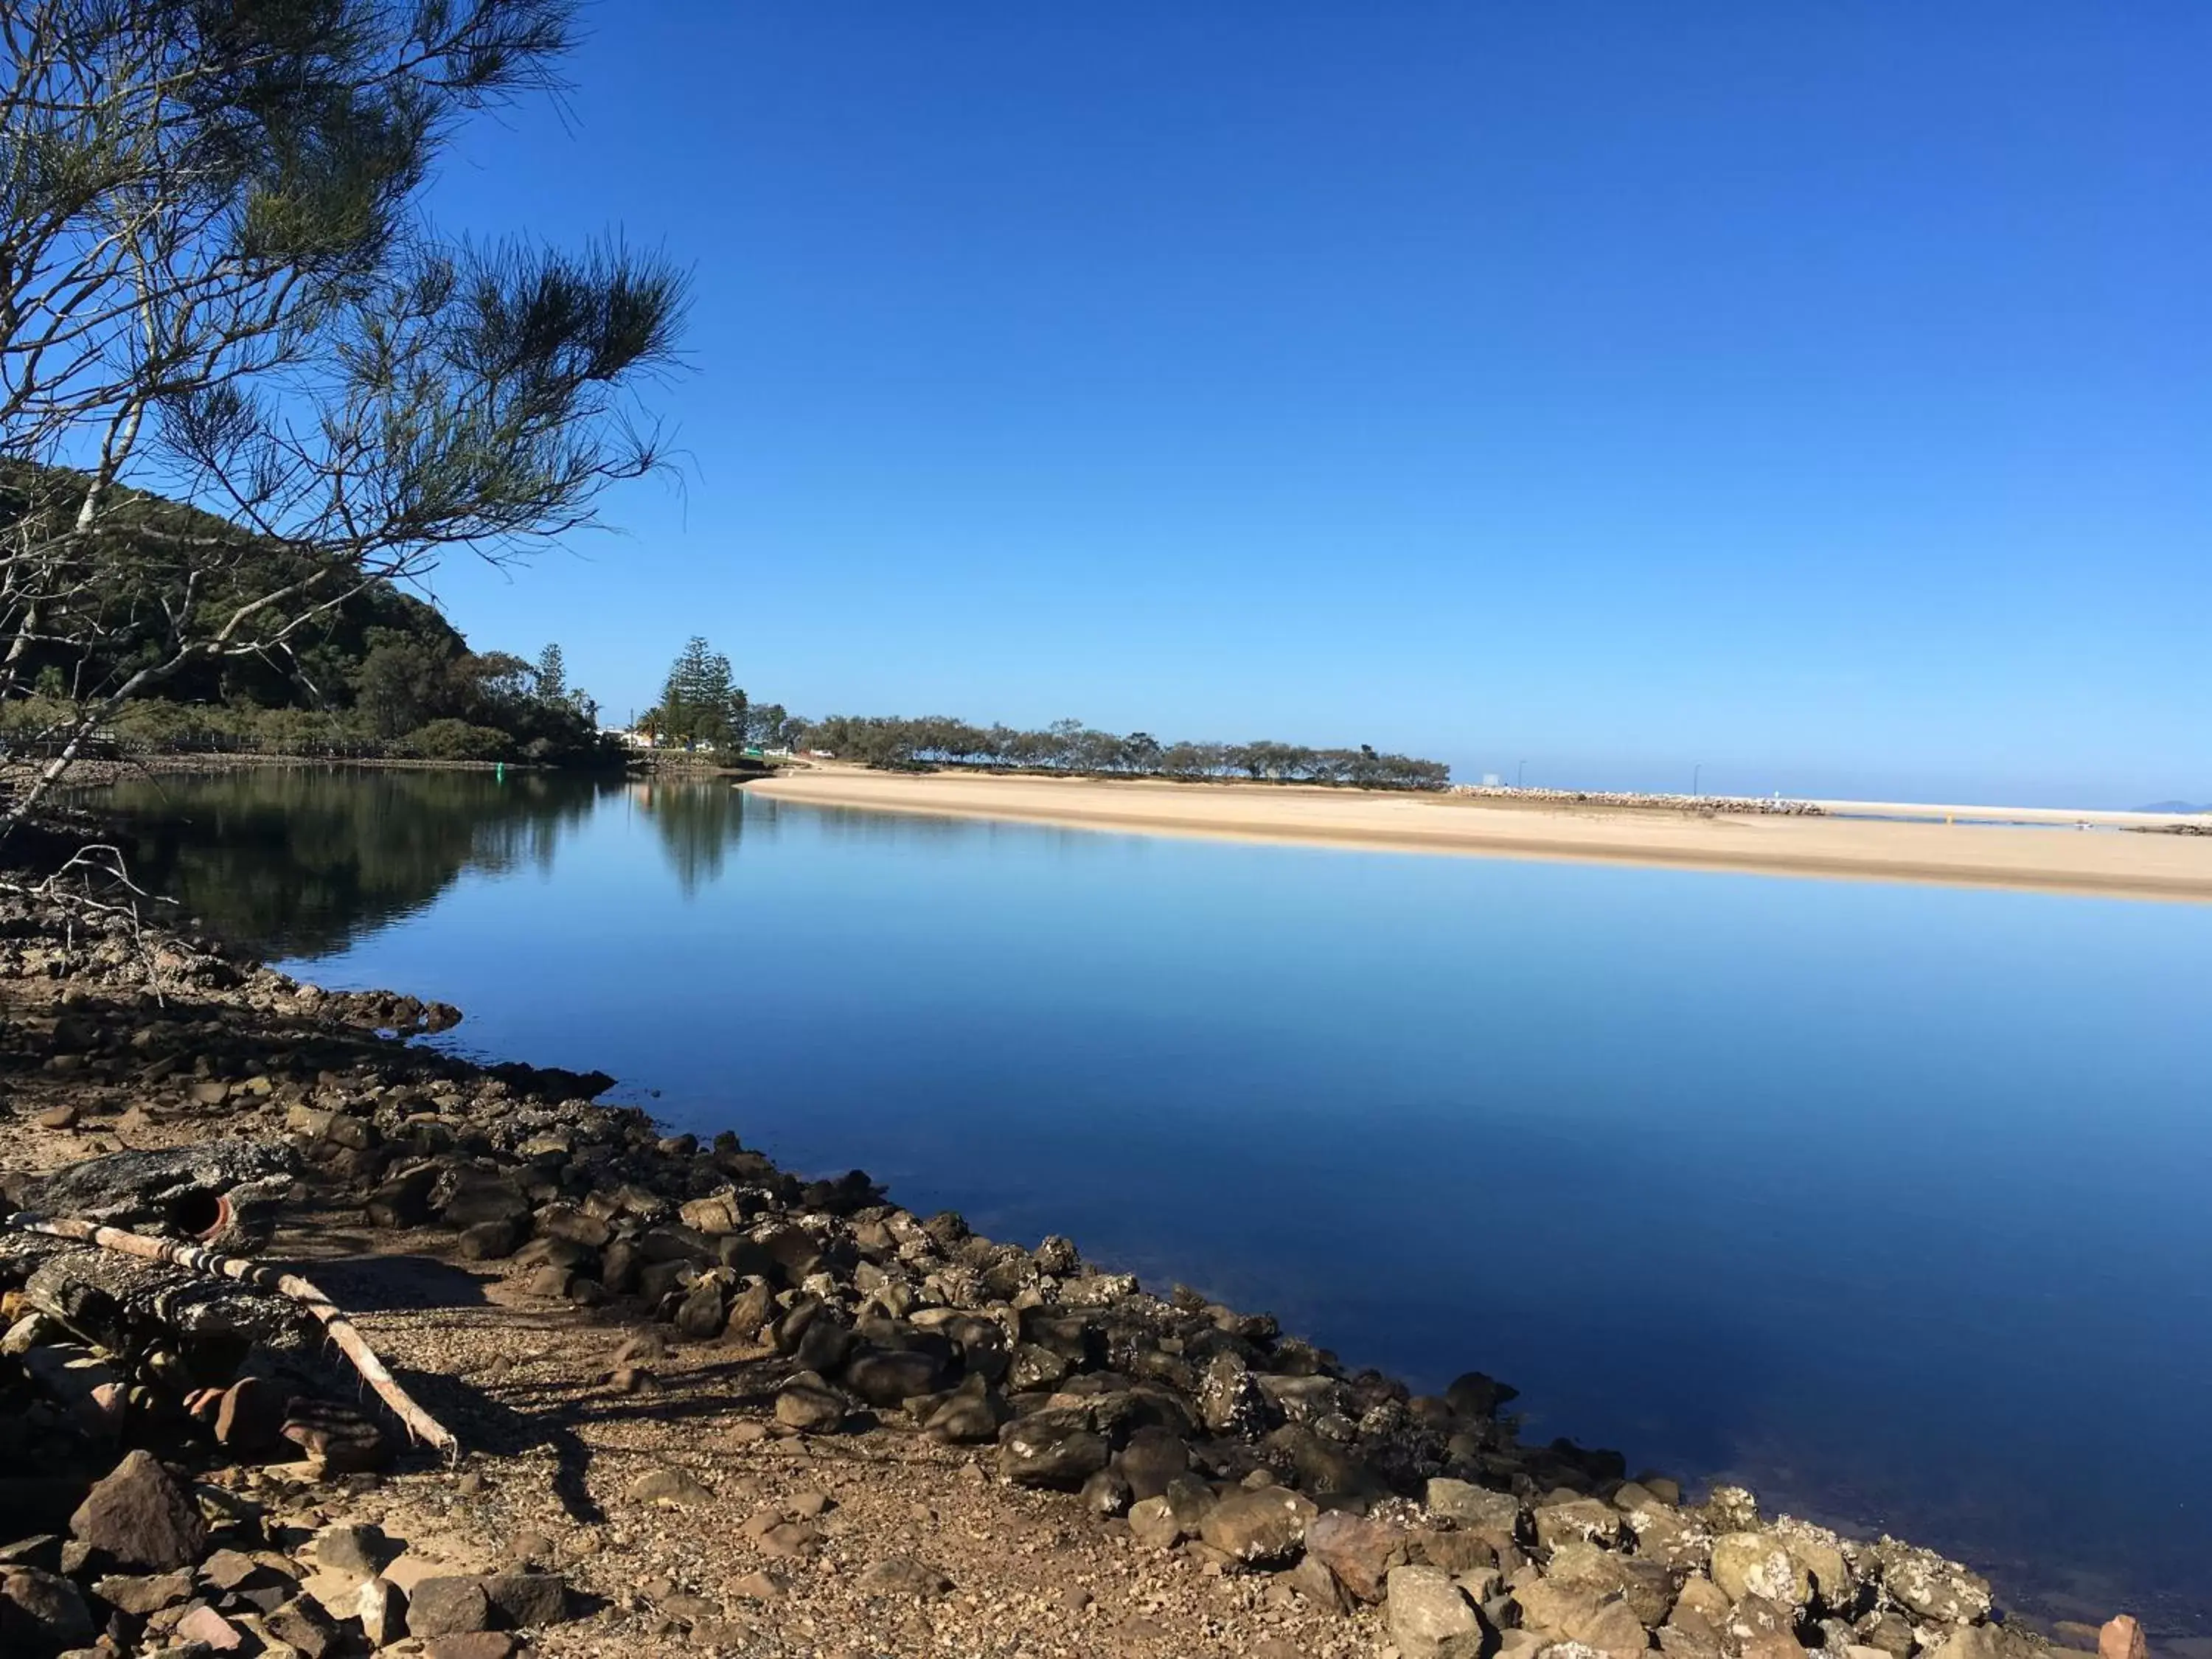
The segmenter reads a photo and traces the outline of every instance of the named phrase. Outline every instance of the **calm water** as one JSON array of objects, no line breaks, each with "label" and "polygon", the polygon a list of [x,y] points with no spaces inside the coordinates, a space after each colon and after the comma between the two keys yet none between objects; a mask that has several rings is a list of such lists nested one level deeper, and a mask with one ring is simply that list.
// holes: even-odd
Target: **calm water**
[{"label": "calm water", "polygon": [[1966,1556],[2041,1613],[2102,1618],[2124,1601],[2170,1634],[2212,1634],[2212,1302],[2211,909],[2033,895],[1169,841],[794,808],[711,784],[654,787],[463,775],[287,772],[121,790],[144,818],[140,869],[191,910],[332,987],[388,986],[458,1003],[469,1018],[448,1040],[468,1051],[610,1071],[673,1124],[728,1128],[803,1172],[863,1167],[916,1209],[957,1208],[994,1237],[1068,1232],[1096,1259],[1267,1310],[1344,1355],[1431,1386],[1477,1366],[1522,1387],[1529,1438],[1564,1433],[1683,1476],[1739,1478],[1772,1501],[1864,1530],[1884,1527]]}]

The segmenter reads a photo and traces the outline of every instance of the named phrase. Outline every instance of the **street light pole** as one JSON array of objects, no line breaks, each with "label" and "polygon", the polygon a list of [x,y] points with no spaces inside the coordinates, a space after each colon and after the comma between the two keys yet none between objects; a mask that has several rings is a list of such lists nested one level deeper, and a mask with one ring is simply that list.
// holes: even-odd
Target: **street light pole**
[{"label": "street light pole", "polygon": [[1526,760],[1522,759],[1519,763],[1516,770],[1516,790],[1522,787],[1525,776]]},{"label": "street light pole", "polygon": [[1694,799],[1700,796],[1699,781],[1701,777],[1701,763],[1693,767],[1693,782],[1692,793]]}]

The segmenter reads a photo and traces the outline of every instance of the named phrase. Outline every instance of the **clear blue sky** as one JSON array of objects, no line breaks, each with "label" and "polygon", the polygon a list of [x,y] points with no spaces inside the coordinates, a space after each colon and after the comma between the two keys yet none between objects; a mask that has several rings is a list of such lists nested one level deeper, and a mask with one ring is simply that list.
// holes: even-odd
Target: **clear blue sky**
[{"label": "clear blue sky", "polygon": [[2011,796],[2098,805],[2212,794],[2206,631],[2212,608],[2212,9],[2197,0],[1954,0],[1932,7],[1690,0],[1496,4],[1117,0],[1113,5],[663,3],[592,8],[566,116],[533,107],[471,131],[432,195],[447,228],[574,240],[613,227],[696,269],[690,372],[661,398],[684,453],[682,487],[630,486],[608,502],[625,536],[591,538],[511,578],[456,564],[437,587],[475,643],[532,651],[551,638],[615,718],[647,702],[685,634],[707,633],[753,693],[807,714],[902,712],[1401,748],[1546,781],[1720,788]]}]

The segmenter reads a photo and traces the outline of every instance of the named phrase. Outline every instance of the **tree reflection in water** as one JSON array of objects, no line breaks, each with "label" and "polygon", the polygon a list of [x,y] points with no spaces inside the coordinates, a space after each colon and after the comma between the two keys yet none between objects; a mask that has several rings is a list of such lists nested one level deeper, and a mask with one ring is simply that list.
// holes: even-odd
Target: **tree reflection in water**
[{"label": "tree reflection in water", "polygon": [[623,787],[620,778],[549,772],[492,772],[273,766],[199,777],[128,780],[88,799],[109,820],[137,883],[222,937],[261,954],[275,957],[329,954],[427,906],[468,870],[498,872],[527,866],[549,869],[560,836],[582,822],[601,796]]}]

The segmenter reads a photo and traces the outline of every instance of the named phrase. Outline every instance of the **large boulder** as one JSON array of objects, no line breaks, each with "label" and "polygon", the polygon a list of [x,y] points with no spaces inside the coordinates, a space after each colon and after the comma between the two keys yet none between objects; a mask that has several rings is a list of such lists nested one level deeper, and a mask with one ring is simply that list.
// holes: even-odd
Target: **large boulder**
[{"label": "large boulder", "polygon": [[1184,1440],[1172,1431],[1155,1425],[1135,1429],[1120,1455],[1119,1465],[1136,1500],[1160,1496],[1176,1476],[1188,1473],[1190,1467],[1190,1450]]},{"label": "large boulder", "polygon": [[1811,1577],[1805,1566],[1792,1554],[1784,1540],[1770,1531],[1729,1533],[1715,1539],[1711,1548],[1711,1571],[1714,1582],[1735,1602],[1750,1595],[1800,1610],[1808,1605],[1811,1596]]},{"label": "large boulder", "polygon": [[1234,1354],[1224,1351],[1209,1360],[1201,1374],[1197,1400],[1204,1425],[1219,1435],[1252,1438],[1263,1431],[1268,1424],[1271,1409],[1265,1394],[1243,1362]]},{"label": "large boulder", "polygon": [[1785,1516],[1768,1528],[1808,1577],[1812,1598],[1832,1614],[1845,1615],[1857,1599],[1857,1584],[1843,1547],[1843,1540],[1832,1531]]},{"label": "large boulder", "polygon": [[490,1628],[491,1603],[480,1580],[471,1577],[443,1576],[424,1578],[415,1584],[408,1597],[407,1620],[409,1634],[422,1639],[482,1631]]},{"label": "large boulder", "polygon": [[846,1385],[863,1400],[880,1407],[896,1407],[908,1399],[928,1395],[938,1388],[942,1374],[939,1358],[930,1352],[911,1350],[862,1352],[848,1362],[843,1376]]},{"label": "large boulder", "polygon": [[1510,1493],[1492,1491],[1463,1480],[1436,1477],[1426,1483],[1425,1503],[1430,1514],[1496,1540],[1510,1541],[1518,1534],[1522,1511],[1520,1501]]},{"label": "large boulder", "polygon": [[549,1572],[516,1571],[486,1575],[479,1583],[497,1624],[505,1628],[530,1629],[559,1622],[568,1616],[568,1585],[564,1576]]},{"label": "large boulder", "polygon": [[1677,1509],[1655,1502],[1628,1511],[1627,1522],[1635,1537],[1637,1555],[1680,1571],[1705,1571],[1710,1561],[1712,1534]]},{"label": "large boulder", "polygon": [[1655,1627],[1665,1621],[1676,1597],[1673,1576],[1661,1565],[1625,1556],[1585,1541],[1560,1546],[1546,1568],[1548,1581],[1591,1590],[1601,1597],[1624,1600],[1644,1626]]},{"label": "large boulder", "polygon": [[1128,1513],[1127,1522],[1132,1536],[1140,1544],[1160,1552],[1171,1548],[1186,1536],[1181,1519],[1165,1496],[1155,1496],[1137,1501]]},{"label": "large boulder", "polygon": [[678,1331],[684,1336],[699,1340],[708,1340],[721,1334],[726,1323],[727,1311],[720,1285],[712,1278],[702,1277],[692,1285],[675,1310],[672,1321]]},{"label": "large boulder", "polygon": [[150,1454],[142,1449],[131,1451],[108,1476],[95,1484],[70,1521],[72,1535],[125,1565],[166,1572],[196,1562],[206,1545],[206,1524],[191,1498]]},{"label": "large boulder", "polygon": [[1407,1562],[1407,1540],[1403,1530],[1343,1511],[1332,1511],[1317,1516],[1306,1529],[1304,1545],[1307,1554],[1322,1562],[1346,1591],[1359,1601],[1373,1603],[1384,1600],[1389,1571]]},{"label": "large boulder", "polygon": [[1106,1467],[1111,1452],[1107,1440],[1095,1431],[1090,1412],[1081,1408],[1046,1408],[1017,1419],[1006,1425],[1000,1432],[999,1468],[1002,1476],[1018,1485],[1077,1490],[1094,1474]]},{"label": "large boulder", "polygon": [[850,1407],[843,1396],[828,1387],[817,1373],[803,1370],[787,1380],[777,1394],[775,1412],[778,1422],[805,1432],[833,1433],[844,1425]]},{"label": "large boulder", "polygon": [[1004,1407],[992,1394],[981,1375],[970,1374],[933,1408],[924,1420],[924,1431],[933,1438],[953,1443],[986,1443],[995,1440],[1005,1417]]},{"label": "large boulder", "polygon": [[1514,1600],[1520,1611],[1522,1628],[1556,1644],[1574,1644],[1620,1659],[1635,1659],[1650,1646],[1650,1635],[1628,1601],[1549,1578],[1522,1584],[1514,1590]]},{"label": "large boulder", "polygon": [[1625,1518],[1607,1504],[1585,1498],[1537,1505],[1531,1516],[1538,1543],[1547,1551],[1574,1541],[1591,1541],[1607,1546],[1619,1542]]},{"label": "large boulder", "polygon": [[1485,1643],[1485,1629],[1480,1613],[1447,1573],[1432,1567],[1406,1565],[1391,1569],[1387,1580],[1387,1621],[1391,1639],[1404,1659],[1480,1659]]},{"label": "large boulder", "polygon": [[1208,1546],[1240,1562],[1251,1565],[1285,1562],[1297,1553],[1309,1527],[1317,1514],[1316,1506],[1302,1494],[1279,1486],[1227,1493],[1206,1513],[1200,1525],[1200,1538]]},{"label": "large boulder", "polygon": [[1989,1583],[1960,1564],[1885,1536],[1875,1547],[1875,1555],[1881,1564],[1884,1585],[1895,1600],[1923,1618],[1953,1623],[1968,1623],[1988,1617],[1993,1603]]}]

